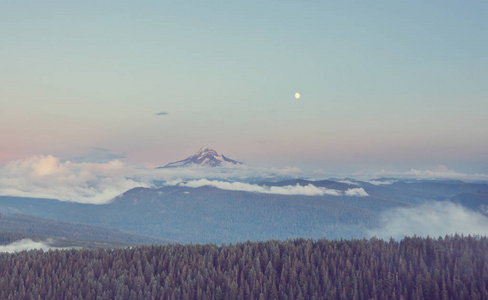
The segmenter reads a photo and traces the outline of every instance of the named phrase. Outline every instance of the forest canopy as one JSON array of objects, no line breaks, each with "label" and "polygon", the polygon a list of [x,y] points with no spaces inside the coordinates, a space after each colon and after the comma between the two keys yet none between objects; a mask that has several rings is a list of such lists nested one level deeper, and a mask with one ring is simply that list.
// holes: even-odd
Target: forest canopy
[{"label": "forest canopy", "polygon": [[284,241],[249,242],[232,245],[194,244],[183,245],[177,244],[91,250],[24,251],[12,254],[0,253],[0,299],[250,299],[431,299],[488,299],[488,241],[486,237],[454,235],[436,239],[430,238],[409,237],[399,241],[374,239],[329,241],[300,239]]}]

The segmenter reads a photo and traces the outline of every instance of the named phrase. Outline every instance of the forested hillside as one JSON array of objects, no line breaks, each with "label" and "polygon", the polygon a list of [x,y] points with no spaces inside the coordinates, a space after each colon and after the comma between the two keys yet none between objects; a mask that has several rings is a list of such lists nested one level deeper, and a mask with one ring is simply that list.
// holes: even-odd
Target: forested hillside
[{"label": "forested hillside", "polygon": [[[352,181],[348,184],[329,180],[316,181],[298,180],[289,180],[277,182],[260,182],[262,189],[282,187],[305,187],[312,185],[317,188],[341,191],[342,197],[326,194],[319,196],[274,194],[248,191],[220,189],[212,186],[191,187],[181,186],[163,186],[156,188],[134,188],[115,198],[111,202],[99,205],[57,201],[50,199],[36,199],[17,197],[0,196],[0,213],[13,217],[20,214],[42,219],[30,219],[28,223],[36,226],[27,226],[27,220],[21,220],[15,224],[6,217],[0,220],[0,230],[4,230],[49,235],[57,226],[61,237],[73,232],[72,223],[98,226],[98,228],[77,226],[81,234],[72,238],[96,239],[91,235],[100,236],[103,241],[105,235],[117,241],[153,243],[171,242],[180,243],[231,243],[277,239],[282,240],[298,238],[308,238],[345,239],[371,237],[371,232],[383,226],[384,214],[402,208],[413,208],[433,202],[445,203],[453,202],[472,213],[487,214],[485,204],[488,200],[488,184],[476,184],[454,181],[397,181],[393,183],[376,185],[366,182]],[[345,191],[356,188],[363,189],[368,196],[346,196]],[[430,235],[443,235],[457,231],[445,231]],[[121,232],[140,236],[123,236]],[[414,233],[425,235],[423,230]],[[46,219],[59,222],[47,223]],[[407,235],[402,232],[397,237]]]},{"label": "forested hillside", "polygon": [[488,299],[488,238],[449,236],[440,239],[406,238],[400,242],[373,239],[367,240],[316,241],[300,239],[286,241],[250,242],[218,247],[212,244],[149,246],[108,250],[96,250],[32,251],[13,254],[0,254],[0,299],[116,299],[329,299]]},{"label": "forested hillside", "polygon": [[125,244],[164,243],[169,241],[163,239],[150,237],[119,231],[119,230],[90,225],[55,221],[26,215],[16,214],[4,214],[0,213],[0,231],[14,232],[51,237],[57,237],[71,239],[78,239],[93,240],[107,242],[119,242]]}]

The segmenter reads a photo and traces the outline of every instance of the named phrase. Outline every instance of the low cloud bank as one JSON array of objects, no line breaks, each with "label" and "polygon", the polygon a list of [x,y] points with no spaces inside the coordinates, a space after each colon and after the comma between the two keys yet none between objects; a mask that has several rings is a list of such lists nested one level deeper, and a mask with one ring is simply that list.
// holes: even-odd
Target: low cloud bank
[{"label": "low cloud bank", "polygon": [[228,182],[215,180],[211,181],[206,179],[196,180],[177,184],[180,185],[190,187],[212,186],[221,189],[228,190],[252,192],[272,194],[289,195],[321,196],[326,195],[340,196],[340,191],[329,189],[315,187],[314,185],[310,184],[306,186],[302,186],[298,184],[294,186],[291,185],[287,186],[263,186],[239,182]]},{"label": "low cloud bank", "polygon": [[346,196],[361,197],[366,197],[370,195],[362,188],[353,188],[345,191],[344,193]]},{"label": "low cloud bank", "polygon": [[152,169],[156,166],[148,164],[146,170],[138,170],[138,175],[155,180],[173,181],[176,180],[197,180],[202,178],[236,180],[244,181],[255,178],[268,179],[279,177],[294,178],[294,175],[299,174],[301,171],[295,167],[279,169],[273,168],[263,168],[253,167],[246,165],[237,165],[214,167],[202,167],[198,166],[177,168],[162,168]]},{"label": "low cloud bank", "polygon": [[118,160],[114,160],[107,163],[75,163],[70,161],[62,162],[56,157],[49,155],[47,156],[36,156],[26,159],[9,162],[0,168],[0,195],[5,196],[31,197],[38,198],[50,198],[65,201],[99,204],[105,203],[124,192],[135,187],[149,187],[148,181],[131,179],[127,177],[135,172]]},{"label": "low cloud bank", "polygon": [[[250,178],[273,178],[277,176],[290,176],[290,174],[298,174],[302,171],[295,167],[290,167],[282,169],[275,169],[253,168],[245,165],[234,167],[207,168],[203,167],[187,168],[166,168],[160,169],[136,168],[128,166],[118,159],[107,162],[97,162],[87,163],[83,162],[63,161],[51,155],[38,155],[29,158],[8,162],[0,167],[0,196],[10,196],[40,198],[48,198],[73,202],[97,204],[105,204],[126,191],[136,187],[152,187],[157,181],[194,180],[204,178],[225,179],[233,181],[244,181]],[[292,188],[298,194],[334,194],[334,191],[323,191],[313,187]],[[279,193],[290,193],[283,190]],[[245,186],[244,191],[250,188]]]},{"label": "low cloud bank", "polygon": [[41,249],[46,251],[52,249],[67,249],[65,248],[61,248],[53,247],[43,242],[36,242],[30,239],[21,239],[23,240],[16,241],[10,244],[6,245],[0,246],[0,252],[4,252],[11,253],[18,252],[26,250],[26,251],[36,249]]},{"label": "low cloud bank", "polygon": [[305,186],[298,185],[278,186],[264,186],[240,182],[230,182],[215,180],[200,179],[186,182],[176,181],[166,183],[169,185],[177,185],[195,188],[205,186],[210,186],[225,190],[241,191],[261,193],[271,194],[288,195],[320,196],[328,195],[335,196],[354,196],[363,197],[368,196],[367,192],[362,188],[349,189],[344,192],[338,190],[319,187],[309,184]]},{"label": "low cloud bank", "polygon": [[488,174],[470,174],[458,172],[449,169],[443,165],[439,165],[433,170],[425,169],[427,170],[412,169],[404,174],[407,177],[412,177],[418,179],[453,179],[461,180],[474,181],[479,180],[488,181]]},{"label": "low cloud bank", "polygon": [[399,180],[370,180],[368,181],[365,182],[378,186],[383,185],[390,185],[398,181]]},{"label": "low cloud bank", "polygon": [[479,234],[484,235],[488,234],[488,218],[481,213],[470,210],[458,204],[447,202],[434,202],[410,208],[398,208],[387,211],[381,215],[381,226],[368,232],[369,237],[374,236],[385,239],[393,238],[399,240],[407,236],[428,236],[435,237],[453,234]]},{"label": "low cloud bank", "polygon": [[349,180],[333,180],[340,183],[346,183],[344,184],[359,186],[360,184],[356,182]]},{"label": "low cloud bank", "polygon": [[395,183],[395,180],[374,180],[374,178],[384,177],[404,179],[431,180],[451,180],[474,181],[488,181],[488,174],[477,173],[473,174],[464,173],[449,169],[446,165],[439,165],[433,168],[417,169],[411,169],[405,172],[401,172],[387,171],[383,170],[380,172],[370,174],[358,173],[351,175],[355,178],[361,178],[366,181],[373,179],[369,183],[378,185],[381,184]]}]

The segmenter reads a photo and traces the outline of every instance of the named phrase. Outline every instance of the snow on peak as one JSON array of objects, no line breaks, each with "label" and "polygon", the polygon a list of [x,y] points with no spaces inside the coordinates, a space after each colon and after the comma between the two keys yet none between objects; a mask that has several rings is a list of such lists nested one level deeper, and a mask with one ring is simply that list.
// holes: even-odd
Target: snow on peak
[{"label": "snow on peak", "polygon": [[227,158],[223,155],[219,155],[216,151],[206,146],[199,149],[197,153],[183,160],[167,164],[163,168],[185,167],[202,166],[209,167],[213,167],[226,166],[226,167],[238,165],[243,165],[243,163]]},{"label": "snow on peak", "polygon": [[219,157],[220,155],[214,150],[210,148],[205,146],[205,147],[200,148],[200,150],[194,155],[192,155],[199,158],[212,157]]},{"label": "snow on peak", "polygon": [[211,150],[209,151],[214,151],[214,150],[206,146],[204,146],[200,148],[198,152],[198,153],[205,152]]}]

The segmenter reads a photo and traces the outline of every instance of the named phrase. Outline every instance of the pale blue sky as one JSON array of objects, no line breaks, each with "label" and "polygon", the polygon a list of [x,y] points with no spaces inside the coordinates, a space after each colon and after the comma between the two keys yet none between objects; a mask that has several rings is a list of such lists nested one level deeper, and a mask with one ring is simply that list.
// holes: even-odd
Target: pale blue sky
[{"label": "pale blue sky", "polygon": [[[35,154],[51,154],[64,158],[78,157],[92,147],[109,149],[135,163],[163,164],[190,155],[204,145],[254,165],[315,167],[325,169],[403,168],[443,164],[458,169],[481,171],[488,169],[488,3],[484,1],[340,1],[129,1],[105,2],[97,1],[0,1],[0,140],[0,162]],[[293,98],[295,91],[302,93],[299,101]],[[158,111],[168,115],[157,116]]]}]

